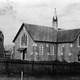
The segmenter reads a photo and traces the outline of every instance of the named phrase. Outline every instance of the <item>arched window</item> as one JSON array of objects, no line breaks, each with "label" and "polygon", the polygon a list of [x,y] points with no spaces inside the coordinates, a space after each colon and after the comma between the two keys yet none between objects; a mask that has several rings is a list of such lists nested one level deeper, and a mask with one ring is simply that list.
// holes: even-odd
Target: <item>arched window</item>
[{"label": "arched window", "polygon": [[27,46],[27,35],[24,33],[21,38],[21,46]]}]

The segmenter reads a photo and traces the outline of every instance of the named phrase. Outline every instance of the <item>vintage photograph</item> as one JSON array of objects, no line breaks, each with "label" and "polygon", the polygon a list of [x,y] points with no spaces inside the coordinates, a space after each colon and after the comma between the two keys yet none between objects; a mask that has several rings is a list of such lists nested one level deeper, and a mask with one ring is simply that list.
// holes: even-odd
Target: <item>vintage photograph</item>
[{"label": "vintage photograph", "polygon": [[80,0],[0,0],[0,80],[80,80]]}]

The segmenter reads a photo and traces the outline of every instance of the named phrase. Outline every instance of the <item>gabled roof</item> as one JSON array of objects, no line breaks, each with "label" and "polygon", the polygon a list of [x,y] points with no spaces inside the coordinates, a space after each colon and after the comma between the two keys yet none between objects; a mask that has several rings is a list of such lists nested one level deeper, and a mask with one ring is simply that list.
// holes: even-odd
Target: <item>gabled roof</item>
[{"label": "gabled roof", "polygon": [[26,30],[32,38],[34,41],[39,41],[52,42],[56,42],[56,37],[57,39],[56,35],[57,37],[57,31],[53,28],[45,26],[42,26],[30,24],[23,23],[17,34],[14,39],[13,42],[15,42],[15,41],[23,27],[24,26]]},{"label": "gabled roof", "polygon": [[24,26],[26,30],[34,41],[47,42],[55,42],[60,43],[65,42],[63,43],[68,42],[66,43],[71,42],[75,41],[80,33],[80,29],[64,30],[60,29],[59,31],[58,29],[58,32],[53,28],[52,27],[44,26],[29,24],[23,23],[18,32],[13,41],[14,43],[16,39]]},{"label": "gabled roof", "polygon": [[58,33],[58,40],[57,38],[58,41],[56,42],[71,42],[75,41],[80,33],[80,29],[73,29],[71,30],[59,30]]},{"label": "gabled roof", "polygon": [[15,41],[22,29],[24,25],[24,23],[23,23],[20,28],[13,40],[14,43]]}]

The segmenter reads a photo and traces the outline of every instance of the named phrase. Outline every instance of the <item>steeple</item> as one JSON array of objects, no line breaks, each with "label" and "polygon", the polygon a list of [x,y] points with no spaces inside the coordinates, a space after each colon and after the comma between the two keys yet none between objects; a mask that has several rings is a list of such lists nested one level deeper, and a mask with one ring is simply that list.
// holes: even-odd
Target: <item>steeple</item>
[{"label": "steeple", "polygon": [[54,29],[58,30],[58,20],[56,12],[56,7],[54,10],[54,14],[52,22],[52,27],[53,25]]}]

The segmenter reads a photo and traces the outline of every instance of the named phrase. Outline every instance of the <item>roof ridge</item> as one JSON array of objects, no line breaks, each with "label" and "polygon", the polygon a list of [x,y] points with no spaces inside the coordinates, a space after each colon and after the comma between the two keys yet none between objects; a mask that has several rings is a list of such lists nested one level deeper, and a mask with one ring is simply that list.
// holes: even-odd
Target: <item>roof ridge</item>
[{"label": "roof ridge", "polygon": [[52,29],[52,27],[55,31],[54,27],[42,25],[35,24],[23,23],[25,26],[25,24],[28,25],[40,27],[44,27],[47,28],[45,27],[50,28]]}]

